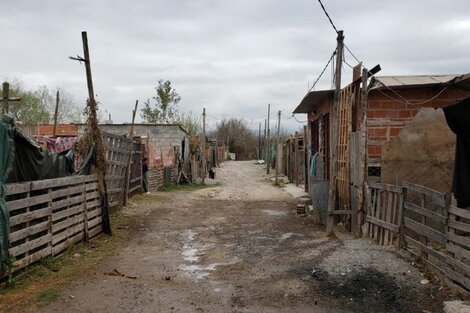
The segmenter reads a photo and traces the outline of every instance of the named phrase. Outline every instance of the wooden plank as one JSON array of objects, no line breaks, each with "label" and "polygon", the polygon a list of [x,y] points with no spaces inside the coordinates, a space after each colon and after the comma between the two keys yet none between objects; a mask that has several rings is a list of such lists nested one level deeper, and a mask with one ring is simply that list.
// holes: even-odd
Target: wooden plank
[{"label": "wooden plank", "polygon": [[10,227],[16,226],[16,225],[31,221],[32,220],[40,218],[45,217],[51,214],[51,210],[50,206],[45,208],[33,211],[31,211],[11,217],[10,218]]},{"label": "wooden plank", "polygon": [[96,200],[89,202],[86,203],[87,209],[88,210],[89,210],[96,207],[101,207],[101,199],[96,199]]},{"label": "wooden plank", "polygon": [[10,201],[6,203],[7,206],[10,212],[12,212],[16,210],[25,208],[40,204],[46,203],[52,200],[51,194],[47,193],[47,194],[40,195],[26,198],[23,199]]},{"label": "wooden plank", "polygon": [[14,257],[20,255],[37,248],[41,246],[45,245],[51,241],[52,237],[53,236],[49,233],[45,235],[40,237],[26,242],[17,246],[13,247],[9,249],[10,254]]},{"label": "wooden plank", "polygon": [[87,192],[93,190],[97,190],[98,188],[98,184],[97,182],[93,182],[91,183],[87,183],[86,186],[86,190]]},{"label": "wooden plank", "polygon": [[446,268],[445,273],[449,279],[453,280],[453,281],[457,282],[468,290],[470,290],[470,280],[462,275],[456,272],[449,268]]},{"label": "wooden plank", "polygon": [[25,238],[35,234],[49,229],[51,224],[50,221],[44,221],[46,222],[39,223],[30,227],[15,231],[11,233],[10,232],[9,239],[12,244],[13,243],[17,241]]},{"label": "wooden plank", "polygon": [[81,185],[76,185],[65,187],[61,189],[52,191],[51,194],[53,200],[57,198],[65,197],[68,196],[81,193],[84,191],[85,191],[85,185],[83,184],[79,184]]},{"label": "wooden plank", "polygon": [[404,204],[404,208],[406,209],[433,219],[438,222],[445,225],[447,220],[448,219],[444,216],[438,213],[429,210],[421,206],[419,206],[409,202],[405,202]]},{"label": "wooden plank", "polygon": [[140,182],[142,179],[142,178],[143,177],[139,176],[135,178],[130,180],[130,183]]},{"label": "wooden plank", "polygon": [[53,202],[52,203],[52,210],[53,212],[68,206],[70,206],[82,203],[84,200],[84,199],[83,195],[80,195],[76,196]]},{"label": "wooden plank", "polygon": [[470,266],[462,262],[461,261],[449,256],[447,256],[446,260],[448,265],[449,264],[452,268],[453,266],[453,270],[456,270],[464,273],[468,275],[470,274]]},{"label": "wooden plank", "polygon": [[412,190],[414,191],[425,195],[431,197],[431,201],[435,204],[445,208],[446,205],[446,195],[442,193],[426,187],[408,182],[404,181],[402,185],[407,189]]},{"label": "wooden plank", "polygon": [[87,219],[90,220],[96,216],[98,216],[102,214],[102,211],[100,207],[99,209],[97,209],[90,211],[87,212]]},{"label": "wooden plank", "polygon": [[466,232],[470,232],[470,224],[466,223],[459,222],[451,220],[448,221],[448,226],[452,228]]},{"label": "wooden plank", "polygon": [[101,224],[102,220],[102,218],[103,217],[99,216],[98,217],[90,221],[88,221],[88,227],[89,229],[99,224]]},{"label": "wooden plank", "polygon": [[[440,262],[445,263],[446,261],[446,255],[443,253],[433,249],[431,247],[424,245],[420,242],[406,235],[404,235],[404,240],[408,245],[413,246],[419,249],[424,251],[428,254],[431,255]],[[437,266],[437,264],[434,265]]]},{"label": "wooden plank", "polygon": [[113,189],[108,189],[107,192],[109,194],[121,193],[124,192],[123,188],[115,188]]},{"label": "wooden plank", "polygon": [[34,181],[31,182],[31,190],[36,190],[66,186],[80,184],[89,182],[96,181],[96,175],[81,175],[79,176],[69,176],[67,177],[50,179]]},{"label": "wooden plank", "polygon": [[53,213],[52,216],[52,222],[54,222],[61,219],[79,214],[84,211],[84,206],[83,204],[79,204],[79,205],[71,207],[67,209]]},{"label": "wooden plank", "polygon": [[388,222],[386,222],[371,216],[366,216],[366,221],[373,224],[381,227],[391,231],[397,233],[399,229],[398,226],[392,224]]},{"label": "wooden plank", "polygon": [[405,217],[404,220],[404,226],[420,235],[426,236],[427,238],[445,245],[447,240],[447,239],[445,235],[429,227],[412,220],[412,219]]},{"label": "wooden plank", "polygon": [[53,246],[67,238],[76,234],[83,231],[83,225],[81,224],[79,224],[69,228],[62,232],[60,232],[57,234],[53,235],[51,242]]},{"label": "wooden plank", "polygon": [[129,192],[131,193],[138,189],[141,189],[142,188],[140,184],[135,186],[131,188],[130,188]]},{"label": "wooden plank", "polygon": [[456,259],[465,259],[463,258],[470,260],[470,250],[468,250],[452,243],[448,242],[446,246],[447,251],[454,254]]},{"label": "wooden plank", "polygon": [[89,230],[89,237],[90,239],[101,233],[102,233],[102,225],[100,224],[93,228],[94,229]]},{"label": "wooden plank", "polygon": [[30,191],[31,185],[31,183],[29,182],[25,182],[21,183],[16,183],[6,184],[5,187],[6,196],[23,193]]},{"label": "wooden plank", "polygon": [[403,187],[389,184],[381,183],[373,181],[368,182],[368,184],[371,188],[372,188],[389,191],[397,193],[402,193],[403,191]]},{"label": "wooden plank", "polygon": [[86,195],[86,200],[88,201],[99,198],[100,196],[99,192],[98,191],[94,191],[92,192],[87,192]]},{"label": "wooden plank", "polygon": [[46,257],[51,255],[52,249],[51,251],[51,247],[47,247],[47,249],[41,250],[31,254],[15,262],[14,263],[12,270],[13,272],[25,267],[26,266]]},{"label": "wooden plank", "polygon": [[454,214],[454,215],[468,219],[470,219],[470,210],[466,209],[458,208],[454,206],[450,206],[449,209],[449,213]]},{"label": "wooden plank", "polygon": [[466,248],[470,248],[470,238],[457,235],[458,234],[448,232],[447,235],[447,240],[452,241],[456,243],[461,245]]},{"label": "wooden plank", "polygon": [[74,244],[83,240],[83,233],[80,232],[78,233],[64,241],[57,245],[53,247],[52,248],[52,255],[56,255]]},{"label": "wooden plank", "polygon": [[83,222],[84,218],[84,217],[81,213],[80,215],[76,215],[61,222],[52,225],[52,232],[55,233],[67,227]]}]

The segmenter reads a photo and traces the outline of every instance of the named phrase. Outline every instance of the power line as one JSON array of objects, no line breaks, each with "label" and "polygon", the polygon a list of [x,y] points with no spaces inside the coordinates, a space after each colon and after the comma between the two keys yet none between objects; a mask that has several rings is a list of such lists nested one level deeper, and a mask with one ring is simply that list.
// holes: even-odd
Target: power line
[{"label": "power line", "polygon": [[385,84],[381,83],[381,85],[385,87],[392,92],[405,101],[401,101],[394,98],[388,95],[380,89],[376,89],[390,99],[399,103],[409,105],[420,105],[425,104],[431,101],[432,101],[441,95],[449,86],[450,85],[446,85],[439,93],[432,97],[426,100],[418,102],[412,102],[399,94],[391,88]]},{"label": "power line", "polygon": [[337,34],[338,32],[338,31],[331,18],[330,17],[323,4],[321,1],[322,0],[318,0],[319,4],[320,2],[321,7],[323,10],[329,21],[333,28],[336,32]]},{"label": "power line", "polygon": [[307,93],[311,91],[315,86],[318,82],[328,67],[332,60],[336,54],[336,50],[335,52],[334,50],[330,58],[325,66],[318,77],[310,88]]},{"label": "power line", "polygon": [[345,45],[343,45],[346,49],[351,55],[358,63],[362,63],[352,52],[347,46],[348,45],[343,44]]}]

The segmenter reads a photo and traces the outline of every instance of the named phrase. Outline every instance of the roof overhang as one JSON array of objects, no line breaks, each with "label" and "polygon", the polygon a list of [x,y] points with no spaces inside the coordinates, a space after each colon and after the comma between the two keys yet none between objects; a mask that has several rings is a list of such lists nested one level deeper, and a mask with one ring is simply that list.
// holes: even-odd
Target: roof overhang
[{"label": "roof overhang", "polygon": [[293,112],[293,114],[309,113],[313,111],[315,107],[321,104],[326,99],[334,94],[334,90],[322,90],[320,91],[313,91],[308,93],[303,99]]}]

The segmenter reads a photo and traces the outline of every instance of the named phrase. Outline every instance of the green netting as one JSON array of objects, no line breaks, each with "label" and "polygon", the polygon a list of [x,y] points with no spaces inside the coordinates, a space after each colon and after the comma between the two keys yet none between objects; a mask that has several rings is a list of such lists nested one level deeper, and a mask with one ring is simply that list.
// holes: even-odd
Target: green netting
[{"label": "green netting", "polygon": [[11,264],[11,259],[9,253],[9,213],[5,199],[5,182],[8,175],[13,157],[13,138],[12,134],[13,126],[13,118],[6,116],[2,116],[0,122],[0,200],[0,271],[6,271]]}]

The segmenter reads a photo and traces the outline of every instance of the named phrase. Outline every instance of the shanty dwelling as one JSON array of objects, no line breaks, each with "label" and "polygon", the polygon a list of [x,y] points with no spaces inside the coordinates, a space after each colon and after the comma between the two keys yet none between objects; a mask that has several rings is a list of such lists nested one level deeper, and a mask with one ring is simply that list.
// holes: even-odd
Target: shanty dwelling
[{"label": "shanty dwelling", "polygon": [[[316,91],[308,93],[293,113],[308,113],[309,136],[307,142],[310,148],[309,189],[314,209],[321,211],[324,222],[328,221],[328,227],[340,221],[355,234],[368,237],[383,245],[393,245],[404,248],[458,288],[470,293],[470,222],[470,74],[460,75],[411,76],[373,77],[368,85],[365,78],[359,77],[339,92],[336,110],[333,111],[335,94],[333,90]],[[369,77],[371,72],[363,71]]]},{"label": "shanty dwelling", "polygon": [[[463,75],[393,76],[373,77],[367,87],[366,97],[361,95],[360,79],[342,89],[340,96],[337,160],[337,174],[339,210],[353,210],[362,194],[356,195],[362,185],[361,181],[375,181],[398,184],[404,181],[422,184],[443,192],[450,192],[455,146],[455,136],[447,126],[443,111],[436,109],[453,105],[469,96],[470,74]],[[310,156],[315,158],[309,179],[309,192],[312,198],[313,206],[321,210],[325,222],[327,214],[331,156],[330,145],[330,109],[333,104],[334,90],[323,90],[309,92],[294,111],[295,114],[304,113],[308,115],[310,139]]]},{"label": "shanty dwelling", "polygon": [[[148,177],[149,189],[154,191],[165,185],[173,184],[177,183],[179,174],[182,167],[189,167],[189,143],[187,131],[179,124],[146,124],[134,124],[134,137],[140,137],[144,146],[143,151],[143,157],[147,157],[149,161],[149,168]],[[109,133],[127,136],[130,130],[131,124],[126,123],[122,124],[103,124],[99,125],[102,130]],[[85,126],[79,125],[79,134]]]}]

